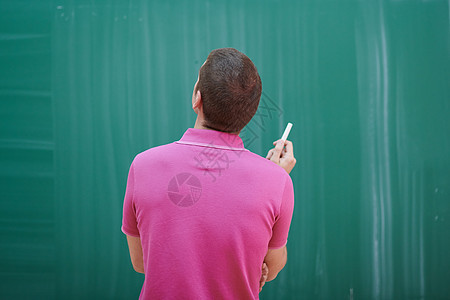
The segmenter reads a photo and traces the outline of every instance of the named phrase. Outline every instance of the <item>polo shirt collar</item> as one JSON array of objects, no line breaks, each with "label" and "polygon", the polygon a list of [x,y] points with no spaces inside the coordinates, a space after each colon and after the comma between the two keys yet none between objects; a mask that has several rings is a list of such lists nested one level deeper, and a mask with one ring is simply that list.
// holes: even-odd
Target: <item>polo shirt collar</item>
[{"label": "polo shirt collar", "polygon": [[182,144],[195,145],[200,146],[217,148],[231,150],[245,150],[242,140],[238,135],[212,130],[206,129],[188,128],[182,137],[177,143]]}]

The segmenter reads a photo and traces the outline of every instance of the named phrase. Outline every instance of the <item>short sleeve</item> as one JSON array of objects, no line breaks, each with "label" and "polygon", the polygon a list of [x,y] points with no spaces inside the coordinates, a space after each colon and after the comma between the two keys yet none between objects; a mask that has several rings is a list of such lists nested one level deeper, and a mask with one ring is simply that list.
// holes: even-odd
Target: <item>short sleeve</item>
[{"label": "short sleeve", "polygon": [[126,190],[124,200],[123,210],[122,229],[121,227],[122,232],[128,235],[132,236],[139,237],[139,231],[137,226],[136,213],[134,201],[134,167],[132,163],[131,165],[128,176]]},{"label": "short sleeve", "polygon": [[292,218],[294,206],[294,197],[293,184],[290,176],[287,176],[282,197],[282,201],[280,206],[280,210],[272,229],[272,237],[269,243],[269,249],[275,249],[280,248],[286,245],[290,226]]}]

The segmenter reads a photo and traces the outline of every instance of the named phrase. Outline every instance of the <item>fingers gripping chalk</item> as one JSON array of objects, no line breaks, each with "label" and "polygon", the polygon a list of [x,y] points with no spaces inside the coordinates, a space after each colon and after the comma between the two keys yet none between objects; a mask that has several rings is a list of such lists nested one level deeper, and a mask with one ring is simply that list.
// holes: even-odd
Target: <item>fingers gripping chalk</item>
[{"label": "fingers gripping chalk", "polygon": [[281,140],[286,141],[289,134],[293,125],[292,123],[288,123],[284,132],[281,138]]},{"label": "fingers gripping chalk", "polygon": [[284,132],[281,138],[273,143],[275,147],[269,151],[266,157],[268,159],[281,167],[289,174],[292,170],[296,163],[296,160],[293,153],[293,147],[292,142],[287,140],[289,134],[291,130],[293,125],[292,123],[288,123]]}]

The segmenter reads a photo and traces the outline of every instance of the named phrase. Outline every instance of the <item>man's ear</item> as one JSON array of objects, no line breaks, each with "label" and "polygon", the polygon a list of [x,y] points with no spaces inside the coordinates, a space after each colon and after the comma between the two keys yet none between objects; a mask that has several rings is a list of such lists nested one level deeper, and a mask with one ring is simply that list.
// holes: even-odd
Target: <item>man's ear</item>
[{"label": "man's ear", "polygon": [[200,90],[197,90],[196,95],[195,93],[193,104],[192,102],[192,107],[197,114],[198,108],[199,110],[202,106],[202,100]]}]

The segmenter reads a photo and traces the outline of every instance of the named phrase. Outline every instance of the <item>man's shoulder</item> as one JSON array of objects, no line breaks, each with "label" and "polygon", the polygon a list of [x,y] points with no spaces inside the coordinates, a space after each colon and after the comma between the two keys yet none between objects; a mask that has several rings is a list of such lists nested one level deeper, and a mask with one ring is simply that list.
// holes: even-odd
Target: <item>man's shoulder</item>
[{"label": "man's shoulder", "polygon": [[176,142],[171,142],[171,143],[155,146],[148,149],[138,154],[138,155],[142,156],[151,155],[156,152],[159,152],[167,150],[172,147],[176,145]]},{"label": "man's shoulder", "polygon": [[255,168],[255,171],[262,172],[267,172],[271,174],[273,175],[271,176],[279,176],[283,178],[287,176],[288,177],[290,177],[288,173],[281,167],[275,163],[253,152],[249,151],[248,152],[249,163]]},{"label": "man's shoulder", "polygon": [[171,143],[165,144],[157,146],[152,147],[148,149],[137,154],[134,159],[133,161],[134,165],[143,163],[149,160],[153,160],[155,157],[162,158],[160,157],[165,157],[169,154],[176,144],[177,143],[173,142]]}]

